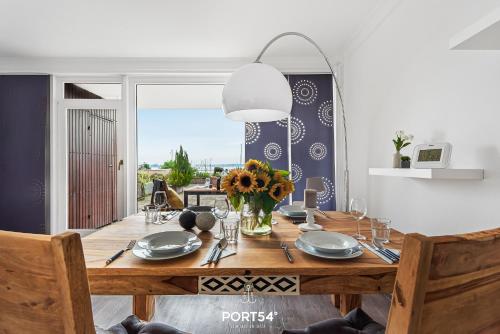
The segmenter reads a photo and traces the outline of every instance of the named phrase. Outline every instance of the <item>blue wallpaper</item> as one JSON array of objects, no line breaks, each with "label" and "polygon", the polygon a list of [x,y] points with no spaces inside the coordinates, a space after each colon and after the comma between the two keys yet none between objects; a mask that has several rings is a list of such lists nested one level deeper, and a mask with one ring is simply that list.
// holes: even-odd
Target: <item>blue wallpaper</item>
[{"label": "blue wallpaper", "polygon": [[[293,95],[293,103],[290,121],[290,131],[288,131],[288,118],[277,122],[247,123],[245,129],[245,161],[252,158],[270,162],[274,168],[290,170],[296,189],[292,196],[293,201],[302,201],[307,177],[319,176],[323,177],[326,190],[318,194],[318,205],[323,210],[335,210],[335,172],[334,131],[334,108],[331,75],[287,75]],[[291,151],[287,150],[290,142]],[[291,157],[291,166],[288,164]],[[285,199],[282,204],[287,204]]]},{"label": "blue wallpaper", "polygon": [[293,195],[293,200],[302,201],[307,177],[322,176],[326,190],[318,194],[318,205],[323,210],[335,210],[335,181],[334,122],[334,113],[332,95],[332,75],[289,75],[288,79],[293,93],[293,103],[291,115],[291,166],[292,178],[295,183],[296,190]]}]

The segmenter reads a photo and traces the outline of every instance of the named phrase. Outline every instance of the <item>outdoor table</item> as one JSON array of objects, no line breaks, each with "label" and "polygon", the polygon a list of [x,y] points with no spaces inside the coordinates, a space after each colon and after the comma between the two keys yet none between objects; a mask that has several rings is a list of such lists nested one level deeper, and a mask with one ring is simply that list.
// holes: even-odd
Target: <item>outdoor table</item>
[{"label": "outdoor table", "polygon": [[197,202],[197,206],[200,206],[200,196],[203,195],[224,195],[227,193],[223,190],[217,190],[216,188],[200,187],[196,187],[188,189],[184,189],[184,207],[188,207],[188,196],[191,195],[196,195]]}]

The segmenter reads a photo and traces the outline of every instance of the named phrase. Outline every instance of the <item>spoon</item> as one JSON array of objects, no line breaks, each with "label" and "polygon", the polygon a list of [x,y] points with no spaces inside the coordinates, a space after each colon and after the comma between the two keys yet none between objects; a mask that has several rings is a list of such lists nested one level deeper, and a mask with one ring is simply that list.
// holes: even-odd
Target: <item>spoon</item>
[{"label": "spoon", "polygon": [[227,247],[228,243],[226,238],[222,238],[218,244],[217,247],[218,247],[218,251],[215,256],[215,263],[216,265],[219,261],[222,254],[222,251]]}]

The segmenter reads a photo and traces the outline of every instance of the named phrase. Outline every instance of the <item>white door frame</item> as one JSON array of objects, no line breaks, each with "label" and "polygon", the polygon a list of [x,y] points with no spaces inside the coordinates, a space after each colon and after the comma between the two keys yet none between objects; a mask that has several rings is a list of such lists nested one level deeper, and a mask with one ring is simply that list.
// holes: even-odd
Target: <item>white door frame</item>
[{"label": "white door frame", "polygon": [[[125,160],[124,126],[126,118],[123,112],[126,99],[126,91],[123,76],[94,77],[90,76],[55,76],[53,82],[53,101],[50,124],[51,130],[51,152],[50,185],[51,189],[50,196],[50,211],[51,215],[50,228],[51,234],[60,233],[68,229],[68,190],[69,186],[68,178],[69,174],[68,167],[68,120],[66,109],[116,109],[117,113],[116,125],[117,143],[117,160]],[[122,100],[117,100],[68,99],[64,99],[64,83],[122,83]],[[125,188],[125,173],[123,168],[117,172],[117,215],[120,220],[125,214]]]},{"label": "white door frame", "polygon": [[127,95],[128,99],[127,108],[127,129],[126,133],[127,159],[125,163],[126,167],[126,172],[127,196],[126,215],[136,214],[137,210],[137,169],[138,165],[137,146],[137,86],[143,84],[176,85],[224,85],[231,73],[218,74],[178,74],[155,76],[150,75],[146,76],[132,76],[126,78],[128,89]]}]

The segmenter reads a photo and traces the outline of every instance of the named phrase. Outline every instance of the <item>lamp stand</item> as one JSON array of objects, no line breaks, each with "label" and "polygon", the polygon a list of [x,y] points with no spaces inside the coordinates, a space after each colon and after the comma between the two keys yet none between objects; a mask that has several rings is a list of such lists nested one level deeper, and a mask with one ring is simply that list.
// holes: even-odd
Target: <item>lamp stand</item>
[{"label": "lamp stand", "polygon": [[344,163],[344,205],[345,211],[348,211],[349,199],[349,172],[348,163],[347,140],[347,132],[346,119],[345,115],[343,97],[339,87],[338,81],[332,66],[329,61],[326,55],[319,46],[316,42],[309,37],[301,33],[295,32],[286,32],[280,34],[276,36],[267,43],[258,56],[254,62],[260,62],[261,58],[267,49],[277,40],[283,37],[288,36],[295,36],[302,37],[315,47],[323,57],[327,64],[330,70],[332,76],[334,89],[333,87],[333,95],[338,94],[339,100],[341,106],[344,134],[343,132],[344,142],[344,155],[345,159]]},{"label": "lamp stand", "polygon": [[307,208],[306,211],[307,211],[306,222],[299,225],[300,230],[305,232],[310,231],[314,231],[323,230],[323,227],[320,225],[315,223],[314,211],[315,213],[316,209],[314,208]]}]

